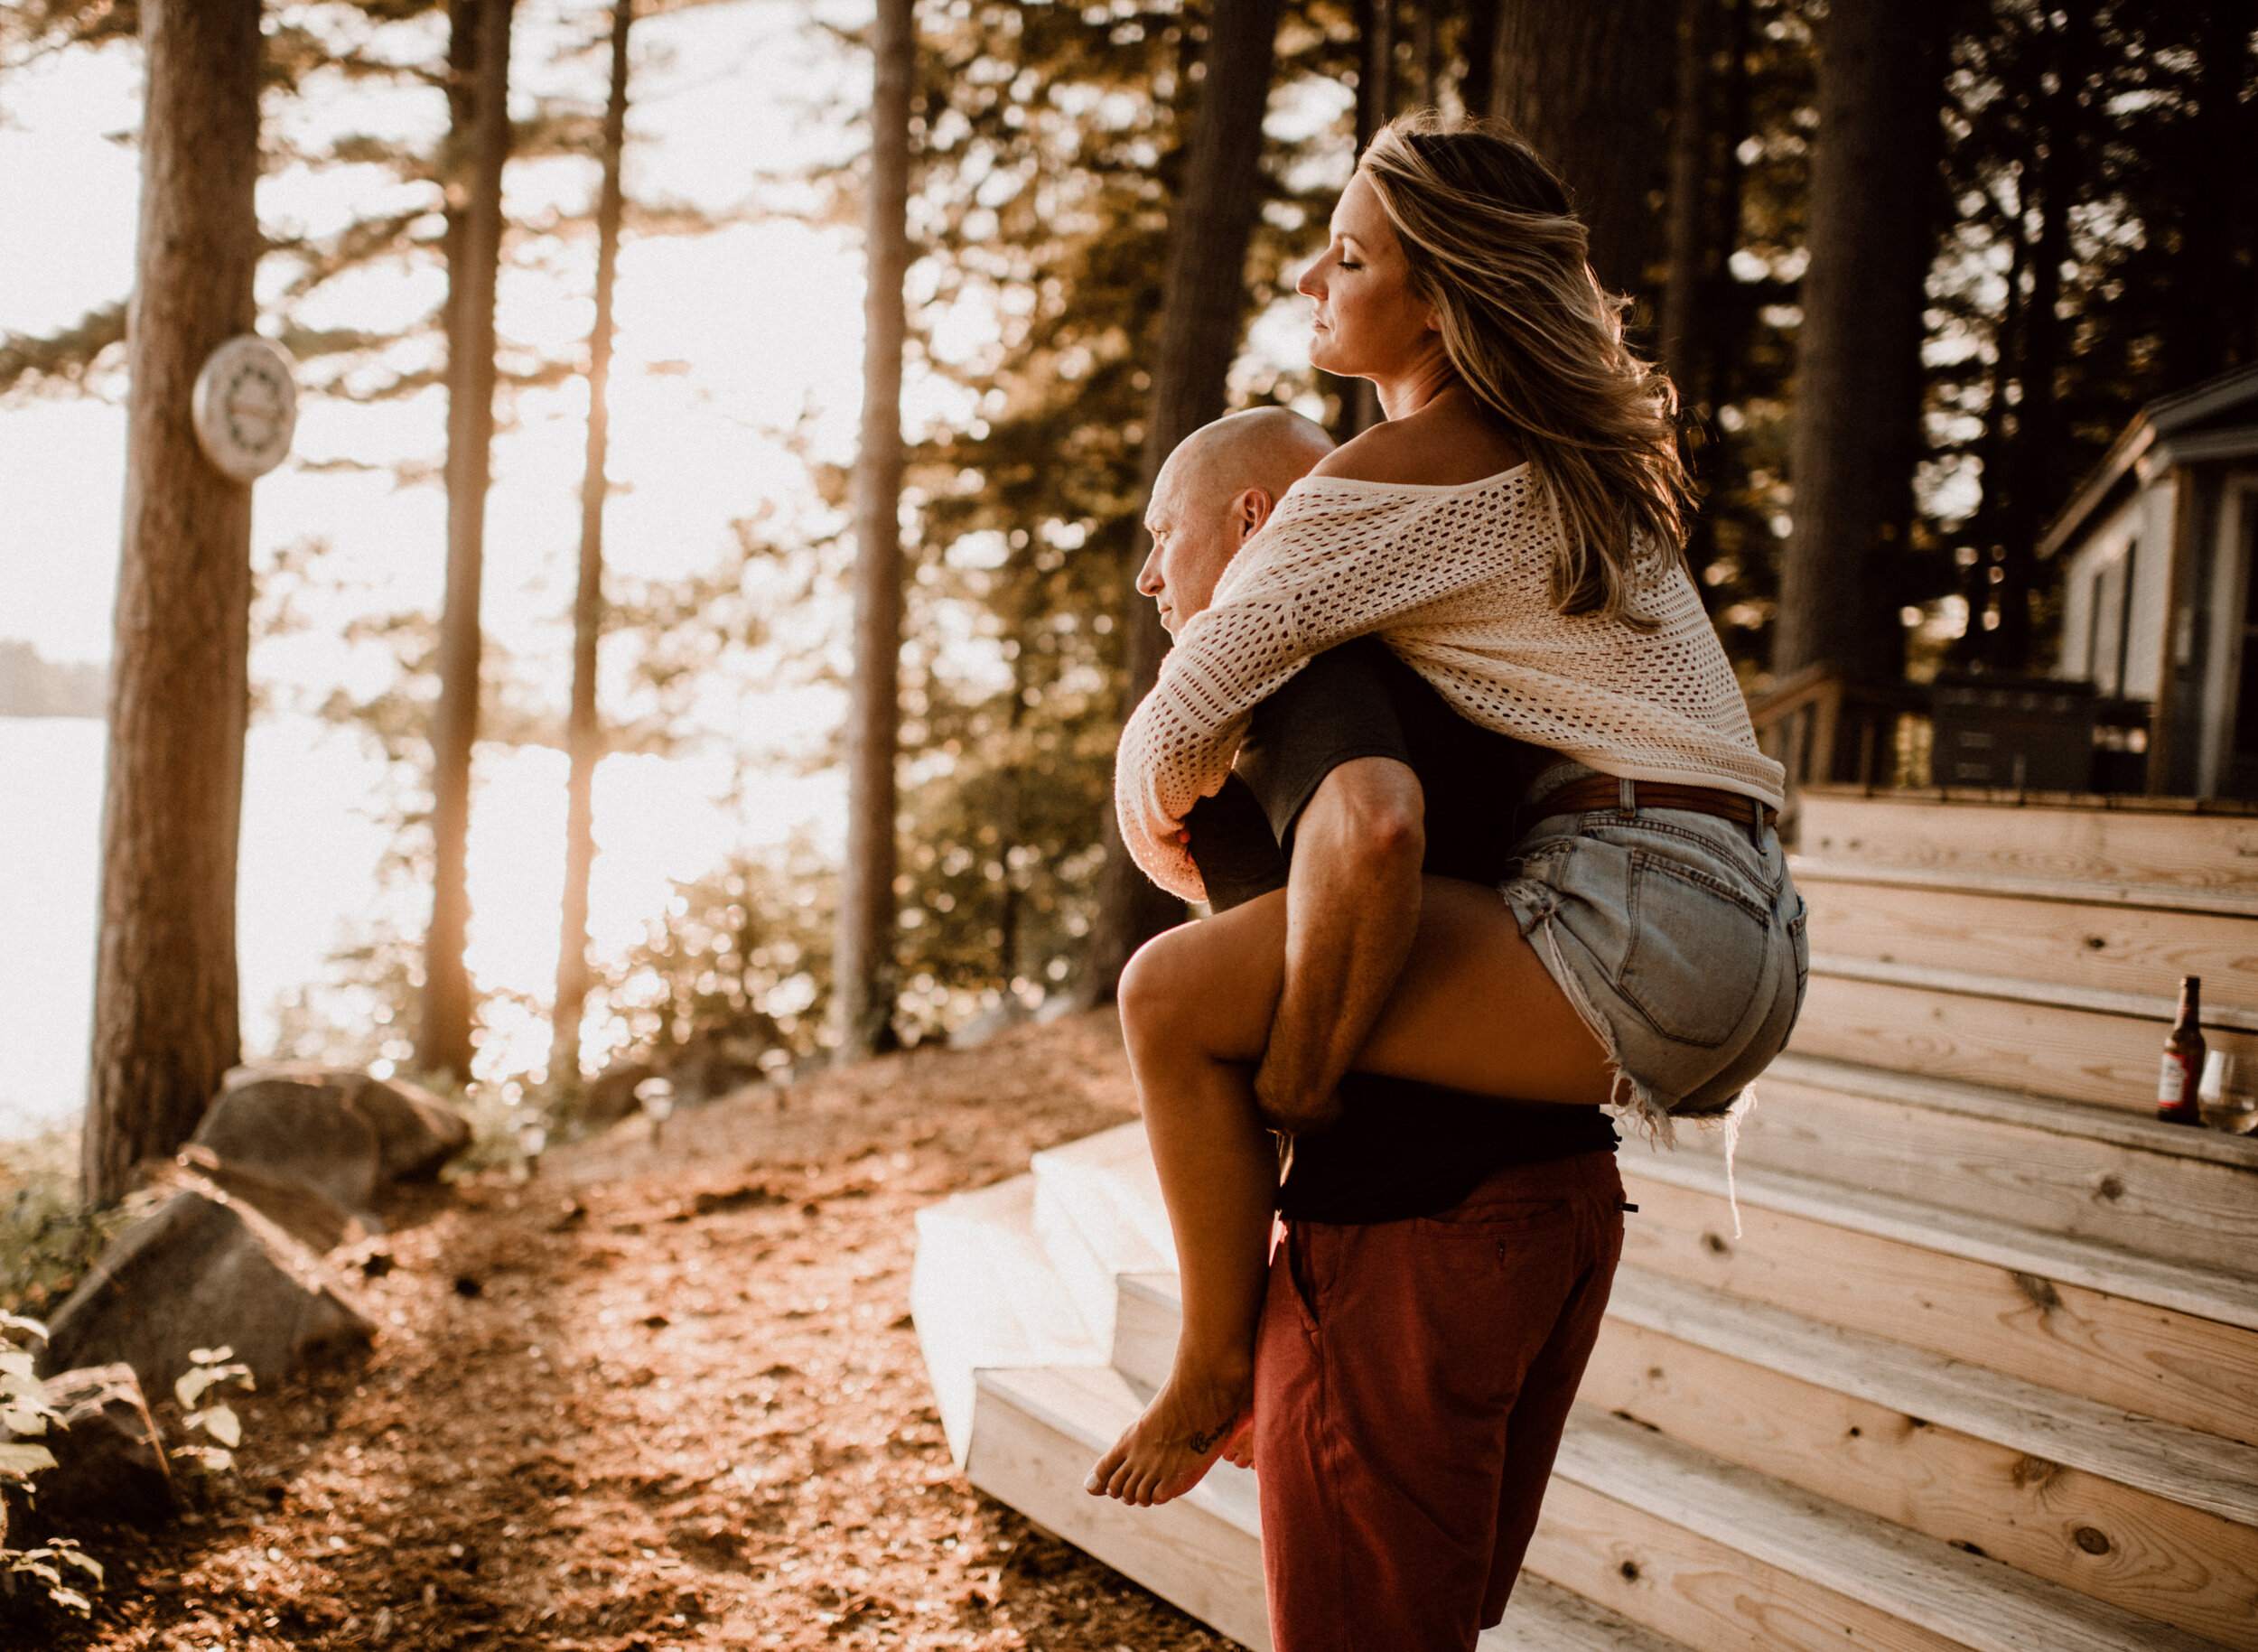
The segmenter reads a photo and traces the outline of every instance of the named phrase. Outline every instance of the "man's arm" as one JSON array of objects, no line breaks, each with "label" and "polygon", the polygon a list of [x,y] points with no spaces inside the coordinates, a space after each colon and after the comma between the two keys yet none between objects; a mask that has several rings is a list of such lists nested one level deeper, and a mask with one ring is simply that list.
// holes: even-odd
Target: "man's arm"
[{"label": "man's arm", "polygon": [[1295,826],[1289,876],[1283,989],[1255,1089],[1266,1121],[1276,1128],[1302,1131],[1329,1125],[1339,1112],[1334,1091],[1375,1023],[1409,957],[1420,917],[1424,807],[1421,783],[1409,765],[1391,758],[1365,756],[1330,770]]}]

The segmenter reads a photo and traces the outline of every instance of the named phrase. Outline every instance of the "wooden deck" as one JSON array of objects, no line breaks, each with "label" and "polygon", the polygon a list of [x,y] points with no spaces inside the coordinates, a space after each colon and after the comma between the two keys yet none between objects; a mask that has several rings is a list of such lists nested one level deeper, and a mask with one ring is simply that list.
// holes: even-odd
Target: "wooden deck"
[{"label": "wooden deck", "polygon": [[[1812,907],[1813,973],[1803,1021],[1740,1138],[1737,1237],[1718,1139],[1688,1132],[1675,1154],[1624,1148],[1632,1200],[1624,1265],[1516,1603],[1483,1648],[1721,1652],[1856,1647],[1995,1652],[2258,1651],[2258,1141],[2156,1124],[2150,1097],[2178,975],[2202,974],[2210,1039],[2258,1066],[2258,819],[2245,814],[1881,797],[1815,788],[1804,793],[1797,880]],[[953,1446],[975,1482],[1250,1647],[1266,1647],[1252,1478],[1227,1467],[1170,1509],[1130,1511],[1079,1490],[1086,1467],[1166,1369],[1177,1325],[1172,1254],[1140,1131],[1134,1125],[1038,1157],[1028,1176],[923,1212],[914,1308]]]}]

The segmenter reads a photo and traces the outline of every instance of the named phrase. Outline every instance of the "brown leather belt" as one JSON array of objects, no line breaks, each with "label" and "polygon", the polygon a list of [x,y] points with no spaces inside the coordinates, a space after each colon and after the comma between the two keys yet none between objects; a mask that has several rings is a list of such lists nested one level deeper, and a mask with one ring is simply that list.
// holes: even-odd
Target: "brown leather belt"
[{"label": "brown leather belt", "polygon": [[1572,780],[1524,807],[1525,820],[1564,813],[1624,809],[1627,798],[1630,810],[1655,808],[1691,811],[1764,828],[1773,826],[1778,812],[1753,798],[1721,789],[1661,782],[1619,780],[1612,776],[1592,775]]}]

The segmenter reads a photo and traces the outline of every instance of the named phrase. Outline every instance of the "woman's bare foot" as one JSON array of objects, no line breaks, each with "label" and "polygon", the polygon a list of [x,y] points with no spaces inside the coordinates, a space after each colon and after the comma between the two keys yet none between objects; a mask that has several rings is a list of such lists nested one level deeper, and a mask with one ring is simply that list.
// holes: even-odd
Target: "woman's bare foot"
[{"label": "woman's bare foot", "polygon": [[1142,1414],[1096,1465],[1086,1481],[1086,1490],[1143,1507],[1162,1504],[1192,1489],[1229,1447],[1242,1444],[1251,1451],[1251,1436],[1244,1436],[1253,1389],[1251,1368],[1227,1375],[1186,1368],[1180,1363]]}]

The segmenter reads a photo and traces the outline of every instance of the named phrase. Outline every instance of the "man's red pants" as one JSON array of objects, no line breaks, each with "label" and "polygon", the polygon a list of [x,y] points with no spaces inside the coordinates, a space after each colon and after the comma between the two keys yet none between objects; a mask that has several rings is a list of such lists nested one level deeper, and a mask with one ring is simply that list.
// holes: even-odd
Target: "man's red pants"
[{"label": "man's red pants", "polygon": [[1276,1652],[1456,1652],[1501,1618],[1535,1526],[1565,1420],[1600,1328],[1622,1242],[1622,1189],[1611,1153],[1498,1171],[1460,1204],[1437,1217],[1358,1227],[1292,1222],[1272,1265],[1256,1362],[1255,1439],[1270,1621]]}]

